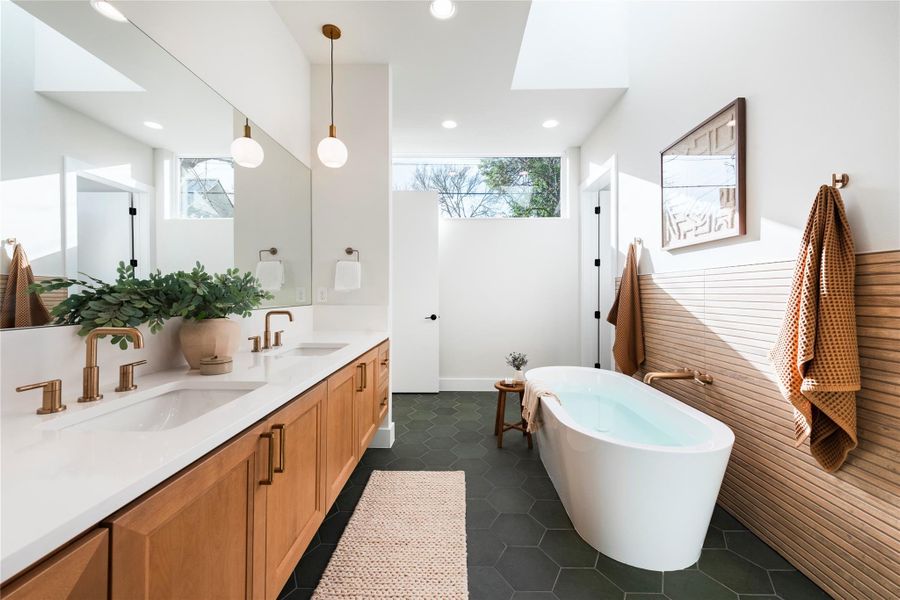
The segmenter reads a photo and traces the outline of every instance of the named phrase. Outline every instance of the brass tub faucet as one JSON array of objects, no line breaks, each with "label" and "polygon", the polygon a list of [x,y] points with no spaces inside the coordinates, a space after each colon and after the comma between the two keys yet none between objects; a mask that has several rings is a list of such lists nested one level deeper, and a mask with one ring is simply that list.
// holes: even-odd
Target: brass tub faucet
[{"label": "brass tub faucet", "polygon": [[692,379],[699,384],[704,385],[713,383],[713,376],[701,372],[687,368],[683,368],[679,370],[664,372],[649,372],[643,377],[643,382],[649,385],[658,379]]},{"label": "brass tub faucet", "polygon": [[143,348],[143,337],[140,331],[133,327],[100,327],[90,331],[86,337],[86,360],[83,372],[83,395],[78,398],[78,402],[90,402],[102,399],[103,395],[99,391],[99,367],[97,363],[97,340],[99,336],[108,335],[128,335],[133,341],[135,350]]},{"label": "brass tub faucet", "polygon": [[283,331],[276,332],[275,341],[274,346],[271,342],[272,332],[271,333],[270,319],[272,316],[279,315],[287,316],[292,323],[293,319],[293,316],[291,312],[286,310],[271,310],[266,313],[265,318],[265,327],[262,339],[262,344],[261,349],[266,350],[273,348],[271,347],[277,347],[282,345],[282,335]]}]

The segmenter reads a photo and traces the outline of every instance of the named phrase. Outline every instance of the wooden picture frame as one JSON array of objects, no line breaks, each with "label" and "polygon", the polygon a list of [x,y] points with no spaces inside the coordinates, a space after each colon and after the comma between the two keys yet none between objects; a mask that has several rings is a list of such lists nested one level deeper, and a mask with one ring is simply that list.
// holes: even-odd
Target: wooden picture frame
[{"label": "wooden picture frame", "polygon": [[744,235],[746,231],[745,217],[746,191],[746,134],[745,99],[739,97],[660,152],[660,176],[662,228],[661,233],[662,249],[669,250]]}]

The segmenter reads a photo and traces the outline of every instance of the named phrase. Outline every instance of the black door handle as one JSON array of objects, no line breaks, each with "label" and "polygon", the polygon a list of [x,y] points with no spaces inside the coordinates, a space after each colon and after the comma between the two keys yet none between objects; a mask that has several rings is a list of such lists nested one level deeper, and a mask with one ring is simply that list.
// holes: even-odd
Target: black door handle
[{"label": "black door handle", "polygon": [[438,316],[435,314],[431,314],[431,315],[424,318],[427,320],[431,320],[433,321],[438,319]]}]

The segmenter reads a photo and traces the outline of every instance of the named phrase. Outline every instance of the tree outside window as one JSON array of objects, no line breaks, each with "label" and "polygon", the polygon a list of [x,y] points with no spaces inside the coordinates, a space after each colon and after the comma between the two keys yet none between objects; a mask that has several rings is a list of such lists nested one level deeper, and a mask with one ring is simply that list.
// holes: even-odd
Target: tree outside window
[{"label": "tree outside window", "polygon": [[560,216],[560,157],[490,157],[470,159],[399,159],[394,162],[394,177],[398,189],[438,192],[441,212],[446,218],[543,218]]}]

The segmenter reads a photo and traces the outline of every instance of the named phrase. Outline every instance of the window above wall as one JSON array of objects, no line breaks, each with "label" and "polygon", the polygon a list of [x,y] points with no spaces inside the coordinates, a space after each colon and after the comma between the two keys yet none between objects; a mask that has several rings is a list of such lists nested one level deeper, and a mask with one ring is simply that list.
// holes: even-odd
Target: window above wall
[{"label": "window above wall", "polygon": [[179,157],[178,162],[178,192],[172,212],[174,218],[189,219],[234,218],[234,163],[230,157]]},{"label": "window above wall", "polygon": [[552,218],[561,216],[560,191],[561,161],[559,156],[539,157],[483,157],[449,158],[395,157],[393,164],[394,189],[405,191],[438,191],[442,218]]}]

